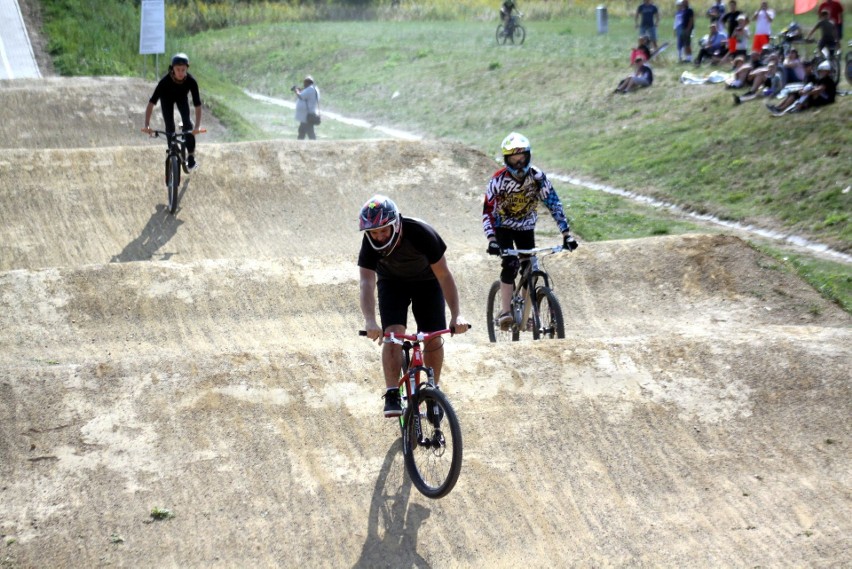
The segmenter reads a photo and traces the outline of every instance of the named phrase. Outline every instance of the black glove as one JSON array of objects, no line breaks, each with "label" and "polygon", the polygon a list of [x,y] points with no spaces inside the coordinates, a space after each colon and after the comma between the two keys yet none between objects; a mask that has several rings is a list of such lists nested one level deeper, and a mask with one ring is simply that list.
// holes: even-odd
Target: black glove
[{"label": "black glove", "polygon": [[488,254],[497,256],[501,255],[501,249],[499,245],[496,241],[491,241],[488,243],[487,252]]},{"label": "black glove", "polygon": [[564,235],[563,240],[563,249],[570,251],[573,251],[578,248],[579,244],[578,243],[573,236],[569,235]]}]

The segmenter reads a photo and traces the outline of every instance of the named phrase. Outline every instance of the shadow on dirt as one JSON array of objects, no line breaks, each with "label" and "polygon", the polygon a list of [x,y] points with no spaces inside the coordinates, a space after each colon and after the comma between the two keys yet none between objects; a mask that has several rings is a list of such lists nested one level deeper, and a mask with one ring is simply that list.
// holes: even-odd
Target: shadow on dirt
[{"label": "shadow on dirt", "polygon": [[[180,209],[173,215],[169,213],[166,205],[158,204],[155,211],[151,216],[139,236],[125,246],[121,252],[110,259],[110,263],[120,263],[151,260],[164,245],[176,234],[178,229],[184,222],[176,217]],[[169,260],[174,252],[161,253],[160,260]],[[185,191],[187,184],[186,183],[180,195],[179,204]]]},{"label": "shadow on dirt", "polygon": [[429,567],[427,561],[418,553],[417,540],[419,529],[432,513],[429,509],[417,503],[409,503],[413,484],[403,470],[401,439],[397,439],[390,447],[378,476],[374,493],[371,502],[368,524],[368,534],[359,559],[352,568],[358,569],[385,566]]}]

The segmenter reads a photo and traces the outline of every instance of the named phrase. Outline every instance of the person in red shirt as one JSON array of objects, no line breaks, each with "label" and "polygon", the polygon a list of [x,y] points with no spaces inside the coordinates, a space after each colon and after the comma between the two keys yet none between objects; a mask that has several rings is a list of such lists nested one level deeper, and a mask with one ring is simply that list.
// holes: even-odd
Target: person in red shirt
[{"label": "person in red shirt", "polygon": [[837,29],[837,38],[838,42],[842,39],[843,15],[843,5],[839,2],[835,0],[827,0],[818,6],[817,14],[824,11],[828,11],[830,20],[834,23]]}]

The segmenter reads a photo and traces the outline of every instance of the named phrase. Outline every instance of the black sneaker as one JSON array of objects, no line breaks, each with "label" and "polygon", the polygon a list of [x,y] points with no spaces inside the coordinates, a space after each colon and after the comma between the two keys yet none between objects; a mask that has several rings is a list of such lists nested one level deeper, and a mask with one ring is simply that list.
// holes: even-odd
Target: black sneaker
[{"label": "black sneaker", "polygon": [[735,94],[733,94],[733,100],[735,105],[739,105],[741,102],[741,100],[739,96]]},{"label": "black sneaker", "polygon": [[402,412],[399,388],[391,388],[393,389],[388,389],[383,397],[385,399],[384,412],[384,416],[390,418],[401,416]]},{"label": "black sneaker", "polygon": [[191,172],[195,170],[198,166],[195,160],[194,155],[190,154],[187,158],[187,170]]}]

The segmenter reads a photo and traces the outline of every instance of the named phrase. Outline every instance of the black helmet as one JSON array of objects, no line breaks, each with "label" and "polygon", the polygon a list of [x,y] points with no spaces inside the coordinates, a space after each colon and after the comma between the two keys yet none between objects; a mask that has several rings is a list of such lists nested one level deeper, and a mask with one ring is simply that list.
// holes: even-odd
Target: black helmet
[{"label": "black helmet", "polygon": [[189,66],[189,61],[188,56],[184,53],[177,53],[172,57],[171,62],[171,66],[180,65],[184,65]]}]

